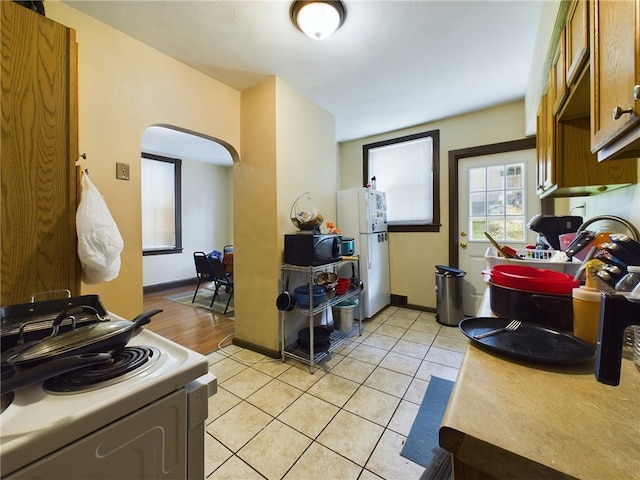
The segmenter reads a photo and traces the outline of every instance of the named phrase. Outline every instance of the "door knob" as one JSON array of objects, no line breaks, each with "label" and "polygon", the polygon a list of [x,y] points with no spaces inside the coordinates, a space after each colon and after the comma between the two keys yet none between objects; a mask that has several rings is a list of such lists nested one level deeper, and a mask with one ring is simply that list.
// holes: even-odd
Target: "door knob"
[{"label": "door knob", "polygon": [[460,243],[460,247],[464,249],[466,249],[468,245],[466,241],[465,243],[464,241]]}]

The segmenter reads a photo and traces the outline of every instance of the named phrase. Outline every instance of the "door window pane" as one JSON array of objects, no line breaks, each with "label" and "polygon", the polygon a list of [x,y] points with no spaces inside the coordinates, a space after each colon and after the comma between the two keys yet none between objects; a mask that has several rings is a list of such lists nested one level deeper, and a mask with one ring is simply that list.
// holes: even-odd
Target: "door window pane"
[{"label": "door window pane", "polygon": [[524,198],[526,197],[524,171],[524,163],[504,164],[483,167],[474,167],[469,169],[469,210],[470,214],[469,223],[470,240],[486,241],[485,230],[498,241],[520,242],[525,240],[525,211]]}]

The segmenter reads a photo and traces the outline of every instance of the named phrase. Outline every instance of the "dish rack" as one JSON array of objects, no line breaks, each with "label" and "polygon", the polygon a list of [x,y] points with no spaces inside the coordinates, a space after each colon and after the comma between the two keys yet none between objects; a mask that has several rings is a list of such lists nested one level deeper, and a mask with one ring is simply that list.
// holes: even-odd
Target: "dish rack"
[{"label": "dish rack", "polygon": [[494,247],[488,247],[485,253],[485,258],[490,269],[496,265],[508,264],[515,265],[524,265],[536,268],[541,268],[561,272],[571,275],[575,275],[582,263],[572,260],[571,262],[553,262],[549,260],[560,251],[554,250],[524,249],[515,249],[517,255],[521,257],[520,259],[511,259],[500,256]]}]

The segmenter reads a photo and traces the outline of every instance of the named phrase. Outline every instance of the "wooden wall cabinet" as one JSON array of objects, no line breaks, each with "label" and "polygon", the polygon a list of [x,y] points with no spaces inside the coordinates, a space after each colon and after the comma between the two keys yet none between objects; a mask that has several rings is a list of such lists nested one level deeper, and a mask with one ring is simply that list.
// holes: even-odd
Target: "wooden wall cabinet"
[{"label": "wooden wall cabinet", "polygon": [[591,150],[598,153],[598,160],[621,158],[638,158],[640,154],[640,0],[612,1],[592,0],[590,10],[591,74]]},{"label": "wooden wall cabinet", "polygon": [[574,0],[569,7],[563,29],[560,33],[558,45],[549,48],[552,53],[547,92],[542,97],[537,120],[538,136],[537,177],[537,193],[542,197],[582,196],[602,193],[637,182],[637,159],[630,159],[613,162],[599,163],[598,154],[592,152],[592,129],[593,123],[591,98],[593,90],[590,85],[592,67],[589,61],[588,24],[588,2],[584,0]]},{"label": "wooden wall cabinet", "polygon": [[77,203],[77,168],[74,164],[78,157],[77,102],[77,47],[74,31],[13,2],[4,1],[0,3],[1,31],[1,164],[0,178],[2,190],[1,205],[1,240],[0,301],[2,305],[28,302],[34,293],[68,288],[74,295],[79,293],[81,271],[76,252],[75,214]]}]

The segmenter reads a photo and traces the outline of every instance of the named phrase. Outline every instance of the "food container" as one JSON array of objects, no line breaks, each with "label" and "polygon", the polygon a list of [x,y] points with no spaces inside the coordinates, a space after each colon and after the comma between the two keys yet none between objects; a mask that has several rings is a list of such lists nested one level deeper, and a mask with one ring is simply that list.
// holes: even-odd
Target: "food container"
[{"label": "food container", "polygon": [[308,284],[295,288],[294,293],[297,307],[304,309],[311,307],[316,307],[322,303],[325,299],[325,288],[321,286],[315,285],[312,286],[311,296]]},{"label": "food container", "polygon": [[527,291],[501,286],[490,282],[490,304],[491,310],[497,317],[509,318],[527,322],[531,322],[561,331],[573,332],[573,316],[572,295],[547,294]]},{"label": "food container", "polygon": [[559,294],[564,295],[572,293],[572,290],[579,287],[579,283],[570,275],[556,271],[522,265],[496,265],[491,269],[490,276],[491,282],[500,286],[538,293]]}]

